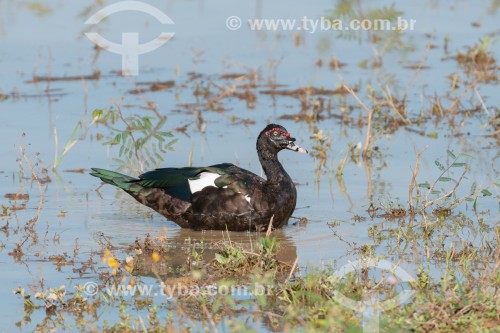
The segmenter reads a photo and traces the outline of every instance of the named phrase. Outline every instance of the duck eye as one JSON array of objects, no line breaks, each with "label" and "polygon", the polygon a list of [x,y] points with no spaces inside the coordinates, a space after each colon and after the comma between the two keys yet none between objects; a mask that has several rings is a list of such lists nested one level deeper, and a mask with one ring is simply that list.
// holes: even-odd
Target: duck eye
[{"label": "duck eye", "polygon": [[274,136],[278,136],[279,132],[278,134],[278,131],[274,131],[273,134]]}]

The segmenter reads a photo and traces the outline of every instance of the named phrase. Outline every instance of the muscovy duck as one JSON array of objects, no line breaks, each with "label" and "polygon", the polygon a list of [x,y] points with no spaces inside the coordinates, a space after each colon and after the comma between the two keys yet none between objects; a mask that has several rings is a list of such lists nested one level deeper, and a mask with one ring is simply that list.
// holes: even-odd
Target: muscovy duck
[{"label": "muscovy duck", "polygon": [[270,124],[259,134],[256,146],[259,159],[268,180],[266,180],[251,172],[229,163],[218,164],[206,167],[162,168],[147,172],[136,178],[115,172],[97,168],[91,168],[94,172],[89,174],[122,189],[141,203],[153,209],[182,227],[203,230],[255,231],[267,229],[272,217],[272,228],[279,228],[287,223],[295,208],[297,195],[295,185],[277,158],[277,154],[284,149],[307,154],[305,149],[296,145],[295,140],[284,127],[276,124]]}]

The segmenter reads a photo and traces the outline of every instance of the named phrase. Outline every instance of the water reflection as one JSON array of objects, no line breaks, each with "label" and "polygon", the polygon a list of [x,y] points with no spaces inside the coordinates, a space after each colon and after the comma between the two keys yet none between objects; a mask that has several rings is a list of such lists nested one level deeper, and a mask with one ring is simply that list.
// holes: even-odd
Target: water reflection
[{"label": "water reflection", "polygon": [[[207,263],[215,259],[215,254],[223,249],[224,242],[228,242],[233,246],[237,247],[248,253],[259,253],[259,241],[265,234],[254,232],[197,231],[179,228],[180,229],[169,230],[165,236],[154,237],[144,242],[161,248],[163,261],[157,262],[149,255],[141,256],[141,266],[140,275],[165,278],[178,276],[178,272],[187,266],[191,269],[197,269],[191,265],[193,260],[192,255],[195,250],[200,256],[201,262]],[[291,236],[282,230],[274,230],[271,236],[276,238],[280,243],[280,247],[276,255],[276,259],[292,267],[297,258],[297,248]]]}]

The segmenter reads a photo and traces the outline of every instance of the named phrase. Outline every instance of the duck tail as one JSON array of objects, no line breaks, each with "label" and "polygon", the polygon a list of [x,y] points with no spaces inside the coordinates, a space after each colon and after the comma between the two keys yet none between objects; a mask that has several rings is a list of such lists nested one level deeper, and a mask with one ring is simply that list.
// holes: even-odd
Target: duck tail
[{"label": "duck tail", "polygon": [[124,190],[128,192],[133,192],[140,191],[143,187],[136,182],[139,180],[133,177],[118,173],[113,171],[97,168],[90,168],[95,172],[91,172],[90,175],[100,178],[102,181],[115,186]]}]

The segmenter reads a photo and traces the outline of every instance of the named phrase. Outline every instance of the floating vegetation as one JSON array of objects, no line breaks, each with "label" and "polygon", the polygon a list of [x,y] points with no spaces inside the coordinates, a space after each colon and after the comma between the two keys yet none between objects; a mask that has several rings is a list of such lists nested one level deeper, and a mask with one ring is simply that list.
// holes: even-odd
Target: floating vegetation
[{"label": "floating vegetation", "polygon": [[498,82],[498,67],[496,64],[496,60],[493,56],[490,49],[496,42],[492,40],[487,36],[480,39],[479,44],[467,48],[466,52],[459,51],[455,58],[459,65],[463,66],[465,70],[465,73],[475,75],[476,81],[488,83]]},{"label": "floating vegetation", "polygon": [[342,87],[335,89],[325,89],[313,87],[309,87],[305,88],[301,88],[293,90],[263,90],[259,92],[262,94],[275,95],[286,96],[290,96],[298,98],[302,98],[306,96],[323,95],[331,95],[346,94],[349,92]]},{"label": "floating vegetation", "polygon": [[51,82],[62,81],[72,81],[93,80],[99,80],[101,76],[101,75],[100,71],[94,71],[93,73],[89,75],[73,76],[66,76],[62,77],[54,76],[40,76],[35,73],[32,78],[31,80],[25,82],[28,83]]},{"label": "floating vegetation", "polygon": [[153,82],[138,82],[137,85],[142,86],[147,86],[147,88],[137,88],[129,91],[128,93],[131,94],[142,94],[148,92],[154,92],[167,90],[171,89],[175,87],[175,81],[171,80],[167,81]]}]

